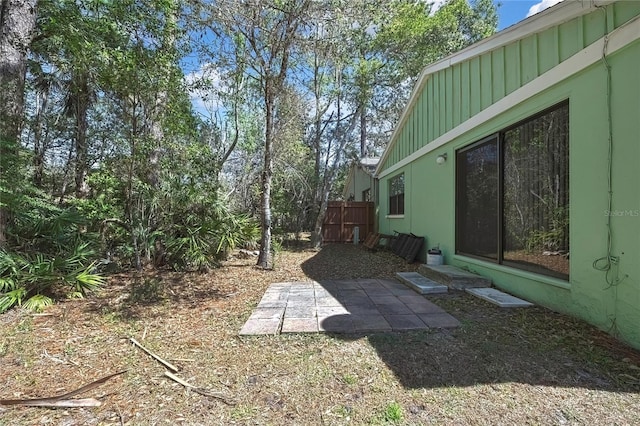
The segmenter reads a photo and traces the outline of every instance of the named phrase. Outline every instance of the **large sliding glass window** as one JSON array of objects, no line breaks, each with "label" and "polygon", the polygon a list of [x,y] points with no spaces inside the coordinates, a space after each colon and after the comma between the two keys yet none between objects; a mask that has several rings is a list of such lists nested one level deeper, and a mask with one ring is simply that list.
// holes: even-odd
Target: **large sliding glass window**
[{"label": "large sliding glass window", "polygon": [[569,271],[569,126],[568,102],[554,107],[457,152],[456,215],[456,252],[539,273],[568,279]]},{"label": "large sliding glass window", "polygon": [[458,197],[457,206],[457,251],[497,260],[498,256],[498,229],[499,169],[497,137],[493,136],[457,154]]}]

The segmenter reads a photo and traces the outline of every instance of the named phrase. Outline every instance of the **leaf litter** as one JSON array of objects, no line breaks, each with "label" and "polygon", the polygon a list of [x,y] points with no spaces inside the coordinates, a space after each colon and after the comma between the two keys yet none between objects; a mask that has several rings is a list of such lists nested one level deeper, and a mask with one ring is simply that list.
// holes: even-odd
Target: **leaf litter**
[{"label": "leaf litter", "polygon": [[[238,337],[238,332],[271,283],[329,279],[392,278],[397,271],[416,271],[418,264],[409,265],[386,251],[371,252],[352,245],[328,245],[318,251],[299,245],[285,249],[277,255],[275,271],[264,271],[254,266],[254,259],[230,258],[221,267],[206,274],[155,271],[114,275],[100,293],[83,300],[67,300],[49,308],[44,316],[34,316],[17,308],[0,317],[0,361],[3,370],[0,398],[11,399],[69,391],[65,386],[126,369],[128,374],[93,393],[102,403],[101,407],[46,410],[36,407],[0,407],[0,425],[63,424],[187,424],[191,425],[264,424],[383,424],[388,406],[397,404],[402,415],[397,424],[631,424],[636,422],[640,396],[639,353],[581,321],[537,307],[524,310],[504,310],[457,291],[429,298],[463,322],[459,329],[361,335],[296,334],[276,336]],[[130,337],[135,335],[139,344],[176,367],[175,379],[166,376],[165,367],[130,343]]]}]

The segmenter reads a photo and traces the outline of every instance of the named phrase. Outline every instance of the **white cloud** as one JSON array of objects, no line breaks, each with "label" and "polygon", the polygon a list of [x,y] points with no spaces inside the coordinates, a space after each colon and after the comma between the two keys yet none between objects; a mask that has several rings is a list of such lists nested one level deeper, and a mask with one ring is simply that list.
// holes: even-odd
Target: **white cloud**
[{"label": "white cloud", "polygon": [[206,117],[210,116],[212,112],[218,110],[221,106],[216,93],[221,88],[221,78],[219,72],[212,64],[206,63],[196,70],[184,75],[184,80],[189,90],[189,95],[195,111],[200,114]]},{"label": "white cloud", "polygon": [[541,0],[539,3],[535,4],[530,8],[528,14],[525,16],[527,17],[531,16],[540,12],[564,0]]},{"label": "white cloud", "polygon": [[425,2],[431,5],[430,15],[432,15],[436,13],[447,1],[448,0],[428,0]]}]

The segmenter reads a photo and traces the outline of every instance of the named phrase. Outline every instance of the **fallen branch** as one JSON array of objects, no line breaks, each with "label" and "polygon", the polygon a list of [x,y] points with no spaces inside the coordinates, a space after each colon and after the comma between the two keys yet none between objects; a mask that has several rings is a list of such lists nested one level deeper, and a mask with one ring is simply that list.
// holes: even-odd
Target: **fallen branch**
[{"label": "fallen branch", "polygon": [[72,364],[78,366],[80,365],[77,362],[69,360],[64,360],[53,356],[48,353],[45,348],[45,350],[43,350],[43,356],[55,362],[61,363],[64,364]]},{"label": "fallen branch", "polygon": [[99,400],[92,398],[87,398],[83,399],[78,399],[56,400],[49,401],[45,400],[41,401],[37,400],[15,400],[19,402],[11,405],[17,405],[39,407],[67,408],[93,407],[97,407],[101,406],[101,402]]},{"label": "fallen branch", "polygon": [[101,402],[93,398],[81,399],[77,399],[73,400],[69,398],[79,394],[87,392],[101,385],[110,379],[126,372],[128,370],[124,370],[119,372],[109,375],[90,383],[75,390],[62,395],[51,397],[41,398],[6,400],[0,400],[0,405],[17,405],[30,406],[53,407],[93,407],[100,406]]},{"label": "fallen branch", "polygon": [[219,399],[223,402],[228,405],[236,405],[236,402],[232,400],[226,395],[220,392],[213,391],[206,389],[197,387],[187,382],[169,371],[165,371],[164,375],[185,387],[192,390],[197,393],[203,396]]},{"label": "fallen branch", "polygon": [[144,347],[135,339],[131,337],[130,340],[133,344],[142,350],[150,356],[162,364],[166,367],[173,372],[179,372],[178,368],[161,358]]}]

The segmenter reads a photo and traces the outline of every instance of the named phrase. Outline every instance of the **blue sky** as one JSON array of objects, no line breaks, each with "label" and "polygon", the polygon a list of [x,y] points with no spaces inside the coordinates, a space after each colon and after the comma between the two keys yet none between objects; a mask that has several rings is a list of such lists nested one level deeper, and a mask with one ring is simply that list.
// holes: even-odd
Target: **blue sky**
[{"label": "blue sky", "polygon": [[559,2],[559,0],[494,0],[495,4],[502,4],[498,9],[499,19],[498,29],[501,30],[518,22],[526,18],[531,8],[535,6],[534,11],[540,11],[547,7]]},{"label": "blue sky", "polygon": [[[493,0],[497,4],[501,4],[498,8],[499,21],[498,26],[498,31],[506,28],[526,18],[528,14],[538,12],[563,0]],[[187,74],[186,79],[188,83],[204,76],[215,81],[218,77],[217,72],[207,64],[203,65],[197,65],[198,69],[188,71],[191,64],[187,65],[187,60],[183,65]],[[205,92],[201,92],[197,90],[192,90],[191,96],[195,108],[206,116],[208,116],[212,113],[207,109],[216,110],[219,106],[214,102],[208,102],[208,107],[205,107],[205,103],[201,98]],[[438,6],[444,3],[447,0],[426,0]],[[565,0],[568,1],[576,1],[574,0]]]}]

